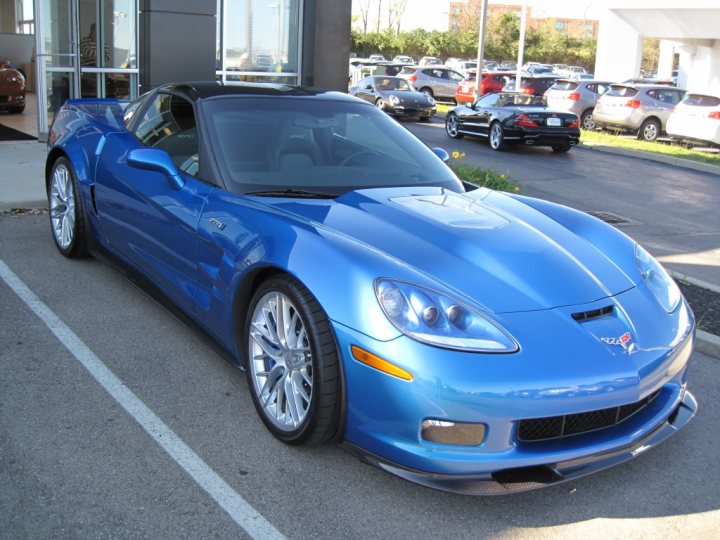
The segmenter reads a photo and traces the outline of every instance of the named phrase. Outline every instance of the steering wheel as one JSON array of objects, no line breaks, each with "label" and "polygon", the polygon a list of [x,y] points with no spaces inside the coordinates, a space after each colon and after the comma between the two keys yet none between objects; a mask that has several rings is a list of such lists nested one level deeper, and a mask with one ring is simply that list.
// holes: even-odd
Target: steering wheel
[{"label": "steering wheel", "polygon": [[355,158],[364,154],[371,155],[379,157],[380,153],[367,149],[363,149],[352,153],[349,155],[340,162],[339,166],[344,166]]}]

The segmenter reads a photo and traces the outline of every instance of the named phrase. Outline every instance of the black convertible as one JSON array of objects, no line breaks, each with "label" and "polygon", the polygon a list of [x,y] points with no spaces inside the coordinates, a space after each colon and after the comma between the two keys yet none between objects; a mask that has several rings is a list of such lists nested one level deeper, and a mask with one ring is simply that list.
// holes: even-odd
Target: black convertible
[{"label": "black convertible", "polygon": [[410,83],[403,78],[390,76],[369,76],[359,81],[357,85],[349,89],[349,93],[364,100],[374,104],[386,113],[397,116],[416,117],[423,121],[427,121],[432,116],[436,114],[436,104],[432,97],[415,90]]},{"label": "black convertible", "polygon": [[543,97],[515,93],[504,92],[485,95],[471,104],[457,106],[446,115],[446,133],[452,138],[460,138],[466,135],[470,135],[488,138],[490,147],[494,150],[503,150],[510,143],[520,143],[537,146],[550,146],[555,152],[565,152],[579,142],[580,134],[579,118],[576,114],[548,109]]}]

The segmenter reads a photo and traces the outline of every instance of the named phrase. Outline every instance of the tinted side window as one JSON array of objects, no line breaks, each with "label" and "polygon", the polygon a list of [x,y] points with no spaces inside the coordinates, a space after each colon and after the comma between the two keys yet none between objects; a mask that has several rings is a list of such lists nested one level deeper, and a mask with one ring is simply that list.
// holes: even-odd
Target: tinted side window
[{"label": "tinted side window", "polygon": [[199,169],[198,153],[199,148],[196,124],[192,104],[179,97],[166,94],[157,94],[135,129],[134,134],[143,144],[165,150],[170,156],[178,168],[191,175],[197,176]]}]

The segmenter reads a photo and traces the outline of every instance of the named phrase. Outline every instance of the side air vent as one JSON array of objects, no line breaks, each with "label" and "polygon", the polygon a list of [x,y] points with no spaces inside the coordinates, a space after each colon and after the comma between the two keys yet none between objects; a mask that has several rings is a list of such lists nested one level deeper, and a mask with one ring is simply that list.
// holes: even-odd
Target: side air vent
[{"label": "side air vent", "polygon": [[585,322],[602,317],[608,315],[612,314],[614,310],[614,306],[610,305],[602,308],[582,312],[578,312],[572,313],[572,318],[576,321],[581,322]]}]

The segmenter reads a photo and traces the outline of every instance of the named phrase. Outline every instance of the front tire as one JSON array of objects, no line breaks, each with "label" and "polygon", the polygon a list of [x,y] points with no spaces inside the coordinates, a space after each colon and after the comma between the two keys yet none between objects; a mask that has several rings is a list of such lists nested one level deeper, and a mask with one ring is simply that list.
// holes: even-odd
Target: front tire
[{"label": "front tire", "polygon": [[459,132],[459,118],[455,113],[451,112],[446,115],[445,126],[447,135],[454,139],[459,139],[463,137],[463,134]]},{"label": "front tire", "polygon": [[428,87],[424,87],[420,89],[420,92],[424,94],[430,98],[434,98],[434,94],[432,89]]},{"label": "front tire", "polygon": [[246,372],[253,402],[264,424],[273,435],[283,442],[293,445],[307,444],[318,445],[332,440],[337,434],[340,421],[341,378],[338,352],[327,316],[313,295],[297,280],[286,276],[275,276],[262,283],[253,296],[245,325],[245,349],[248,355]]},{"label": "front tire", "polygon": [[88,243],[86,233],[87,223],[79,187],[71,163],[64,157],[60,157],[54,163],[48,187],[48,195],[49,211],[53,236],[57,248],[62,255],[69,258],[80,258],[88,255]]},{"label": "front tire", "polygon": [[491,125],[489,135],[489,142],[490,148],[496,151],[500,151],[505,149],[506,144],[504,140],[504,130],[500,122],[496,122]]}]

